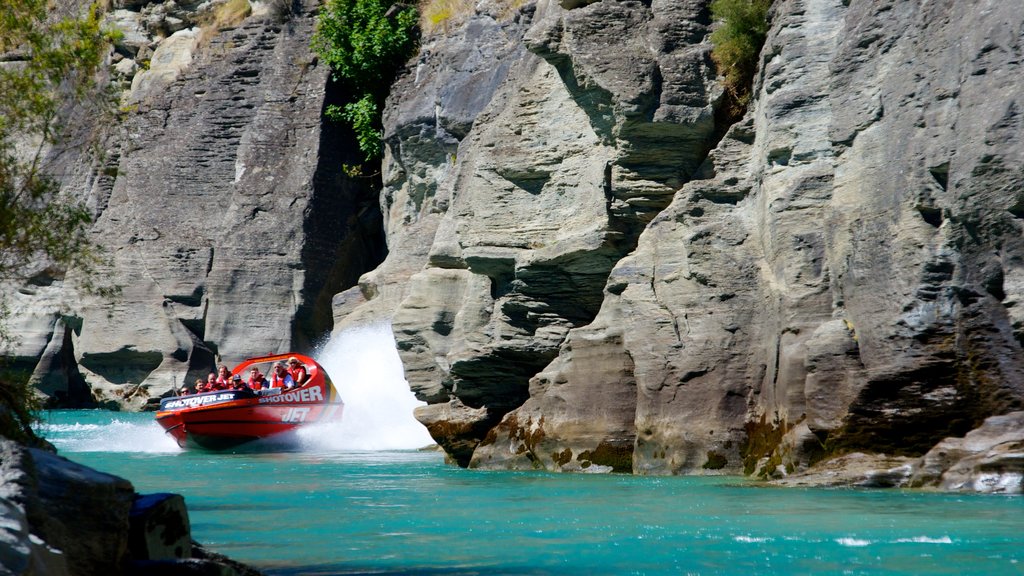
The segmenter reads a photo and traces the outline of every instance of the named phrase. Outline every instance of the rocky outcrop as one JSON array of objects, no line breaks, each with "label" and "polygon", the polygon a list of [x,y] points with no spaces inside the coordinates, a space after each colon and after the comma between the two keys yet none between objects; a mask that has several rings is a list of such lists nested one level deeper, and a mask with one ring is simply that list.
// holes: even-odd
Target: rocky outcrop
[{"label": "rocky outcrop", "polygon": [[787,486],[909,487],[961,492],[1020,494],[1024,491],[1024,413],[1019,411],[986,419],[984,423],[961,438],[947,438],[937,444],[924,455],[918,458],[859,453],[846,454],[824,462],[807,471],[788,476],[781,475],[774,483]]},{"label": "rocky outcrop", "polygon": [[[392,254],[379,270],[365,277],[359,298],[342,298],[338,318],[394,312],[393,325],[411,387],[430,404],[416,413],[455,460],[467,466],[626,471],[654,474],[742,472],[772,477],[797,472],[824,460],[856,468],[854,452],[899,468],[948,438],[962,436],[993,415],[1010,413],[1024,402],[1019,305],[1021,161],[1024,149],[1019,128],[1020,15],[1000,3],[983,10],[948,3],[914,4],[804,0],[776,1],[747,116],[729,128],[715,112],[719,93],[707,63],[708,3],[644,4],[604,0],[585,4],[541,2],[520,13],[526,51],[478,52],[508,75],[471,94],[488,103],[457,131],[430,140],[444,121],[445,100],[429,68],[466,53],[464,29],[430,43],[389,104],[389,149],[383,207],[394,246],[417,246],[411,259]],[[430,161],[412,162],[409,150],[431,150]],[[895,484],[902,473],[891,472],[875,484]],[[491,23],[492,16],[478,12],[469,23]]]},{"label": "rocky outcrop", "polygon": [[[84,200],[95,212],[94,238],[106,249],[107,261],[93,281],[120,292],[113,298],[82,293],[80,276],[59,271],[38,275],[11,298],[12,330],[22,337],[12,354],[17,364],[32,371],[39,388],[57,405],[108,403],[135,408],[206,373],[218,362],[231,363],[251,355],[308,348],[331,328],[332,295],[356,283],[359,275],[379,264],[385,252],[375,188],[370,179],[346,177],[342,171],[343,162],[356,163],[345,146],[353,137],[337,125],[321,125],[321,110],[335,95],[310,46],[317,1],[301,2],[119,2],[108,19],[125,33],[111,56],[114,77],[125,89],[119,115],[100,142],[107,148],[98,158],[86,150],[56,150],[50,164],[68,192]],[[223,10],[241,4],[247,8],[232,20]]]},{"label": "rocky outcrop", "polygon": [[916,486],[931,486],[950,491],[1020,494],[1024,491],[1024,412],[1014,412],[1006,415],[991,417],[981,426],[960,438],[948,438],[939,443],[921,458],[919,465],[910,479],[910,484]]},{"label": "rocky outcrop", "polygon": [[[468,439],[457,434],[437,439],[450,447],[473,445],[507,413],[529,399],[529,379],[553,360],[570,329],[590,323],[600,307],[604,282],[613,264],[633,248],[645,223],[670,200],[674,188],[687,179],[713,144],[716,93],[705,47],[692,41],[704,35],[708,18],[700,3],[647,6],[629,2],[594,4],[571,12],[547,3],[526,7],[510,22],[496,22],[494,14],[478,13],[468,21],[464,34],[495,27],[506,32],[489,36],[522,43],[518,49],[493,50],[502,77],[491,77],[467,108],[464,94],[447,108],[443,93],[424,91],[432,81],[422,68],[444,64],[448,50],[464,51],[459,36],[427,44],[417,64],[418,74],[403,81],[425,84],[414,90],[399,82],[388,118],[391,161],[386,163],[384,201],[391,251],[382,271],[410,260],[400,246],[412,233],[420,243],[418,264],[406,283],[380,271],[364,278],[365,283],[379,286],[381,277],[404,288],[362,290],[367,297],[385,291],[405,297],[399,305],[392,301],[394,330],[411,387],[434,404],[417,412],[429,428],[473,431]],[[451,152],[423,154],[422,138],[441,126]],[[458,412],[460,426],[433,426]],[[421,104],[427,97],[442,104],[438,108]],[[455,458],[466,464],[465,451]],[[462,77],[475,78],[472,68]]]},{"label": "rocky outcrop", "polygon": [[166,494],[139,496],[129,481],[75,463],[44,450],[24,447],[0,438],[0,571],[6,574],[84,575],[89,574],[214,574],[229,576],[256,576],[257,571],[226,558],[210,554],[191,540],[188,513],[181,495]]}]

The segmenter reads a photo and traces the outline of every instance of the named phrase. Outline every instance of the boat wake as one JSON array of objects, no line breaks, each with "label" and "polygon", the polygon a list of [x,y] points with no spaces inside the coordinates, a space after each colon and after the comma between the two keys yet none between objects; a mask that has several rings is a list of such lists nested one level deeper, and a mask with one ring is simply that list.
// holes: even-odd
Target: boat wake
[{"label": "boat wake", "polygon": [[166,435],[163,429],[152,420],[150,414],[144,415],[147,420],[139,421],[139,415],[134,414],[121,417],[117,415],[104,419],[99,411],[80,411],[83,420],[100,420],[92,422],[59,423],[48,423],[44,414],[42,424],[37,426],[37,432],[57,447],[60,452],[113,452],[162,453],[177,452],[181,450],[170,436]]},{"label": "boat wake", "polygon": [[318,424],[300,429],[298,435],[304,450],[315,451],[362,450],[397,450],[416,449],[433,444],[433,440],[422,424],[413,418],[413,409],[426,403],[418,401],[409,389],[389,323],[380,323],[346,330],[332,337],[315,357],[331,377],[345,404],[343,416],[339,422]]}]

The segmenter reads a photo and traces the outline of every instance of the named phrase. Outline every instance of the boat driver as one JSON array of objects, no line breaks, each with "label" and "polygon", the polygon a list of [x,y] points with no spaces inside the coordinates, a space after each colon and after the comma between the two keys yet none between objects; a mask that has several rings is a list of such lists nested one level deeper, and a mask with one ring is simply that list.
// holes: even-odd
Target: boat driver
[{"label": "boat driver", "polygon": [[248,387],[247,383],[243,381],[240,375],[236,374],[231,378],[231,390],[237,392],[243,392],[242,396],[253,396],[254,394],[252,390]]}]

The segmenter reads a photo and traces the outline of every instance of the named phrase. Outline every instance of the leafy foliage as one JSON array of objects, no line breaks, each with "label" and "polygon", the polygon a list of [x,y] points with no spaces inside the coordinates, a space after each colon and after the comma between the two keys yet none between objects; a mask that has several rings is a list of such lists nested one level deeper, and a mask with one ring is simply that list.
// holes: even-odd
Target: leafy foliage
[{"label": "leafy foliage", "polygon": [[756,71],[759,54],[765,41],[768,29],[767,13],[772,0],[714,0],[711,5],[712,17],[721,24],[711,35],[713,46],[712,57],[720,72],[725,78],[726,89],[739,105],[744,106],[749,100],[752,81]]},{"label": "leafy foliage", "polygon": [[[94,3],[86,15],[58,14],[47,0],[4,1],[0,16],[0,51],[8,63],[0,68],[0,279],[18,281],[43,264],[62,271],[74,267],[84,272],[87,281],[101,257],[99,248],[87,238],[91,215],[85,206],[61,196],[59,183],[46,173],[44,162],[50,147],[63,141],[71,133],[64,119],[72,112],[112,103],[100,95],[95,77],[116,34],[102,30],[99,4]],[[8,371],[0,376],[0,433],[20,440],[33,436],[27,428],[35,406],[27,375],[14,377]],[[0,293],[0,349],[10,344],[11,336],[5,329],[9,311]]]},{"label": "leafy foliage", "polygon": [[43,170],[44,155],[50,146],[59,142],[66,136],[62,113],[91,99],[96,88],[94,77],[106,54],[111,35],[101,29],[99,10],[94,4],[85,18],[66,17],[57,19],[47,12],[47,0],[21,0],[7,3],[0,17],[0,48],[16,59],[16,65],[0,67],[0,278],[19,279],[32,262],[47,261],[64,268],[94,264],[98,256],[96,248],[86,237],[91,214],[85,207],[59,195],[59,184]]},{"label": "leafy foliage", "polygon": [[35,435],[32,429],[32,424],[36,422],[38,412],[41,408],[40,401],[36,396],[34,388],[29,383],[29,374],[4,371],[0,376],[0,436],[25,444],[38,446],[45,443]]},{"label": "leafy foliage", "polygon": [[382,152],[381,111],[389,88],[398,70],[415,50],[417,42],[416,30],[417,14],[415,7],[398,4],[393,0],[330,0],[321,10],[313,43],[314,49],[333,70],[333,78],[349,96],[343,106],[329,106],[327,112],[328,117],[346,120],[355,130],[360,148],[368,160],[378,158]]},{"label": "leafy foliage", "polygon": [[355,131],[360,149],[367,154],[371,151],[378,151],[382,149],[381,133],[377,126],[381,114],[377,105],[370,94],[365,94],[358,101],[344,105],[343,118],[350,123]]}]

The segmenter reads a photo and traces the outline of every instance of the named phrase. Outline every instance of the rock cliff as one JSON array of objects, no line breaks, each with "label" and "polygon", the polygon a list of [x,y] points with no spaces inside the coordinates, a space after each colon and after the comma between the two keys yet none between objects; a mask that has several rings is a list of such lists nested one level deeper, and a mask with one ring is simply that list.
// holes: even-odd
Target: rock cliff
[{"label": "rock cliff", "polygon": [[68,147],[53,154],[51,169],[61,177],[65,192],[84,199],[95,213],[94,238],[106,248],[109,261],[98,280],[121,291],[113,300],[81,293],[75,274],[42,273],[12,295],[13,331],[22,337],[12,356],[33,371],[40,390],[63,405],[102,402],[133,407],[205,375],[217,361],[233,363],[251,355],[307,348],[331,328],[331,298],[381,261],[385,252],[373,181],[345,177],[341,164],[350,161],[349,135],[337,125],[320,123],[322,107],[337,97],[310,47],[317,1],[240,3],[248,10],[232,17],[224,12],[239,2],[117,2],[108,21],[125,33],[111,57],[113,81],[125,86],[118,121],[102,128],[102,153]]},{"label": "rock cliff", "polygon": [[736,473],[782,476],[836,455],[858,451],[920,457],[946,438],[962,436],[991,416],[1020,409],[1024,391],[1021,357],[1021,162],[1020,69],[1024,15],[1007,4],[864,2],[778,0],[769,14],[771,25],[746,117],[730,125],[723,122],[721,93],[708,58],[708,2],[540,2],[506,17],[480,9],[453,31],[426,39],[419,58],[395,87],[387,119],[389,149],[382,198],[391,252],[384,264],[338,301],[337,320],[393,313],[393,326],[411,387],[430,404],[416,413],[457,463],[476,467],[630,471],[647,474]]}]

